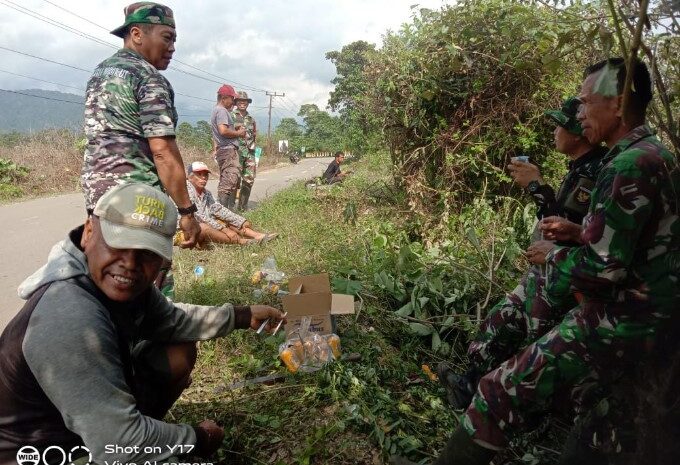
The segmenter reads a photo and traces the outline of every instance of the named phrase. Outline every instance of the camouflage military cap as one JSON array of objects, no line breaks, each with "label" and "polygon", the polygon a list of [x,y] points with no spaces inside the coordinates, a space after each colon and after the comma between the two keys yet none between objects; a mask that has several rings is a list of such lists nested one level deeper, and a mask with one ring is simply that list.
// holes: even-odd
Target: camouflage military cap
[{"label": "camouflage military cap", "polygon": [[572,133],[578,135],[582,135],[583,130],[580,123],[577,118],[578,109],[581,103],[577,97],[569,97],[564,101],[560,110],[548,110],[543,113],[553,120],[560,126]]},{"label": "camouflage military cap", "polygon": [[173,12],[169,7],[158,3],[150,2],[136,2],[124,8],[125,21],[123,25],[111,31],[111,34],[124,38],[127,28],[132,24],[153,24],[166,25],[175,28],[175,22]]},{"label": "camouflage military cap", "polygon": [[237,98],[236,96],[235,101],[244,100],[242,101],[247,101],[248,103],[252,103],[252,99],[249,98],[248,94],[244,91],[239,91],[237,94]]}]

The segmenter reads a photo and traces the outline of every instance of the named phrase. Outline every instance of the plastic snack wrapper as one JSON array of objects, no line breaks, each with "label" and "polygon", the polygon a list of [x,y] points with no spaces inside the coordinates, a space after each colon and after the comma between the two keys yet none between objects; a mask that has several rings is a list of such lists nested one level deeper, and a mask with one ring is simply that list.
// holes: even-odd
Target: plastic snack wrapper
[{"label": "plastic snack wrapper", "polygon": [[309,331],[311,317],[303,317],[300,328],[291,334],[289,338],[279,347],[279,354],[281,359],[287,368],[291,373],[297,373],[298,371],[309,372],[315,371],[319,369],[328,362],[339,359],[341,355],[340,338],[336,334],[322,335]]},{"label": "plastic snack wrapper", "polygon": [[254,286],[261,285],[261,291],[257,293],[256,297],[259,297],[263,294],[270,294],[274,295],[286,293],[280,289],[285,279],[285,273],[277,269],[276,258],[270,255],[263,263],[260,269],[252,273],[251,282]]}]

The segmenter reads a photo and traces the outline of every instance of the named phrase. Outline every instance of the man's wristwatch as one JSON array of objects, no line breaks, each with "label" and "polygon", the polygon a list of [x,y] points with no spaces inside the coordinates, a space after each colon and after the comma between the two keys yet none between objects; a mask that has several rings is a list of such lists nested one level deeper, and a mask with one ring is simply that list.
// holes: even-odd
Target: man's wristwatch
[{"label": "man's wristwatch", "polygon": [[183,208],[178,207],[178,213],[182,216],[192,214],[198,211],[196,204],[192,203],[189,207]]},{"label": "man's wristwatch", "polygon": [[542,185],[536,180],[533,180],[528,183],[527,188],[527,192],[528,190],[529,194],[533,194],[537,193],[540,189]]}]

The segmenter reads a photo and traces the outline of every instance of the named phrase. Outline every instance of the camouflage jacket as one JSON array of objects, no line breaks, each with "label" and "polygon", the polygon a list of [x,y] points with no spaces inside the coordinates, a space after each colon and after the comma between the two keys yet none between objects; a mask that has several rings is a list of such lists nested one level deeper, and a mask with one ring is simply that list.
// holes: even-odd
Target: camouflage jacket
[{"label": "camouflage jacket", "polygon": [[247,148],[250,152],[255,150],[256,134],[257,134],[256,123],[253,117],[248,113],[244,116],[235,108],[232,114],[235,127],[240,125],[246,127],[246,134],[245,138],[239,140],[239,149]]},{"label": "camouflage jacket", "polygon": [[569,162],[569,171],[563,180],[557,193],[549,186],[541,186],[536,193],[530,194],[537,206],[537,218],[542,218],[555,215],[564,217],[577,224],[581,224],[590,204],[591,192],[603,164],[604,157],[607,152],[606,147],[596,147],[577,159]]},{"label": "camouflage jacket", "polygon": [[147,139],[153,137],[174,136],[177,119],[177,113],[174,106],[174,92],[169,82],[159,71],[136,52],[123,48],[98,65],[88,83],[86,93],[84,130],[88,141],[85,149],[81,180],[86,199],[86,208],[93,208],[100,196],[113,186],[131,179],[162,188]]},{"label": "camouflage jacket", "polygon": [[668,316],[680,300],[680,220],[679,216],[680,170],[676,159],[645,126],[639,126],[617,142],[605,156],[605,164],[594,187],[588,213],[584,219],[581,237],[585,245],[573,248],[558,247],[548,254],[549,278],[547,293],[552,304],[559,305],[573,291],[581,292],[585,301],[602,302],[640,321],[650,317]]}]

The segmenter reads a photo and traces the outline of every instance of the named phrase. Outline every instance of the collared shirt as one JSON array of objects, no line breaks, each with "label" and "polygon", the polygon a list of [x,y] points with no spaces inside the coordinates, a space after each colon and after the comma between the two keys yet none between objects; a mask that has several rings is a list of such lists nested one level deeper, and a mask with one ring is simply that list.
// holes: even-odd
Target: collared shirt
[{"label": "collared shirt", "polygon": [[191,202],[197,206],[197,211],[195,216],[199,222],[205,223],[211,227],[220,230],[225,226],[215,219],[219,219],[240,229],[247,219],[231,211],[215,200],[210,191],[205,188],[202,194],[199,194],[195,187],[191,182],[187,180],[187,188]]},{"label": "collared shirt", "polygon": [[158,70],[135,51],[123,48],[98,65],[88,83],[86,93],[84,130],[88,142],[84,155],[81,182],[86,197],[86,208],[93,209],[98,199],[109,189],[122,182],[136,181],[162,188],[147,138],[174,136],[178,117],[174,104],[174,92],[169,82]]},{"label": "collared shirt", "polygon": [[239,146],[240,150],[245,149],[249,151],[255,151],[256,137],[257,132],[255,119],[246,111],[245,117],[236,107],[231,115],[234,122],[234,126],[240,125],[246,127],[246,133],[245,138],[239,139]]},{"label": "collared shirt", "polygon": [[561,183],[557,193],[548,185],[542,186],[537,192],[530,194],[537,206],[537,218],[542,218],[555,215],[564,217],[573,223],[581,224],[590,204],[591,193],[598,175],[604,164],[604,156],[609,150],[605,147],[599,146],[594,148],[580,157],[569,162],[569,170]]},{"label": "collared shirt", "polygon": [[550,275],[547,290],[551,303],[558,305],[574,291],[580,292],[586,301],[604,302],[633,317],[629,330],[635,332],[635,322],[650,318],[667,317],[680,300],[680,168],[674,155],[664,147],[647,126],[643,125],[636,128],[618,141],[605,156],[605,164],[594,187],[589,210],[584,220],[581,237],[584,245],[577,247],[558,247],[547,255]]}]

